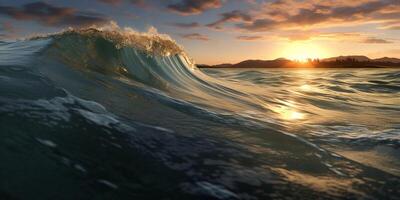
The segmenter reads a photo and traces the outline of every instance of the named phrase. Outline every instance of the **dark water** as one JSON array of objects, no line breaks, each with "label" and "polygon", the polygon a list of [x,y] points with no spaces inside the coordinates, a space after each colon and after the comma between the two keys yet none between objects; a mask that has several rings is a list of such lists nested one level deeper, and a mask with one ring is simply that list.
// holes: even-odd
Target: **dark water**
[{"label": "dark water", "polygon": [[164,37],[123,33],[92,31],[73,31],[58,35],[24,41],[0,43],[0,199],[296,199],[400,199],[400,69],[313,69],[280,70],[276,69],[216,70],[198,70],[176,44]]}]

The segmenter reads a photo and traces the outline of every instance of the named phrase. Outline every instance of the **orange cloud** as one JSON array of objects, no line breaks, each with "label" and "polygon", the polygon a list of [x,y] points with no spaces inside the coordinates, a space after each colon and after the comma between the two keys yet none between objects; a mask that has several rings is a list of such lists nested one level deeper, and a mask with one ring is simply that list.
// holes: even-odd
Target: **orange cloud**
[{"label": "orange cloud", "polygon": [[238,36],[237,38],[238,40],[247,41],[251,41],[262,40],[265,38],[261,36]]},{"label": "orange cloud", "polygon": [[193,33],[189,34],[182,34],[181,37],[185,39],[196,40],[204,41],[208,41],[209,40],[208,36],[197,33]]},{"label": "orange cloud", "polygon": [[[232,18],[228,18],[230,12],[224,13],[220,16],[222,17],[210,25],[217,25],[221,29],[227,23],[232,22],[236,22],[235,27],[242,31],[259,32],[268,32],[276,30],[282,30],[299,29],[308,30],[317,28],[350,25],[359,25],[367,23],[378,23],[382,25],[389,22],[393,23],[395,22],[400,23],[400,4],[398,0],[359,0],[355,1],[335,0],[311,0],[307,1],[287,0],[279,0],[272,2],[259,4],[259,9],[251,12],[244,18],[239,15]],[[238,13],[247,13],[244,11],[235,11]]]}]

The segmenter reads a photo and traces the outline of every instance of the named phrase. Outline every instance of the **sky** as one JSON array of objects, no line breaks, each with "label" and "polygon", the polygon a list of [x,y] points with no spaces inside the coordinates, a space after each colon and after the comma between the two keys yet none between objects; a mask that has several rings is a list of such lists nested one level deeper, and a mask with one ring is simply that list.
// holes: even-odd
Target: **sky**
[{"label": "sky", "polygon": [[81,27],[107,24],[113,21],[122,27],[130,27],[140,31],[145,31],[154,26],[158,31],[169,35],[180,44],[197,63],[208,64],[233,63],[248,59],[266,59],[285,58],[302,60],[308,58],[323,58],[344,55],[364,55],[374,58],[387,56],[400,58],[400,0],[44,0],[40,1],[18,0],[0,0],[0,39],[15,39],[37,34],[56,32],[69,27]]}]

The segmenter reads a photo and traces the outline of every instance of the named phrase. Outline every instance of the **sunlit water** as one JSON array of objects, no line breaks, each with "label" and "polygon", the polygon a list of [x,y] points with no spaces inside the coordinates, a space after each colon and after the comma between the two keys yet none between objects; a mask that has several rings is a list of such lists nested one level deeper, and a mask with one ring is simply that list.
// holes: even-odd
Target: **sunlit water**
[{"label": "sunlit water", "polygon": [[253,86],[249,92],[253,93],[267,111],[261,111],[257,110],[252,112],[254,118],[260,120],[267,120],[280,125],[285,130],[303,138],[323,148],[352,160],[384,171],[399,176],[400,172],[399,148],[400,132],[400,70],[396,69],[220,69],[210,69],[204,71],[212,76],[243,85]]},{"label": "sunlit water", "polygon": [[125,46],[116,45],[116,39],[125,39],[123,36],[87,32],[65,34],[28,41],[0,43],[0,199],[285,199],[398,199],[400,183],[400,69],[196,69],[184,54],[149,54],[133,44],[150,44],[148,51],[169,52],[177,47],[165,39],[131,36],[132,44]]}]

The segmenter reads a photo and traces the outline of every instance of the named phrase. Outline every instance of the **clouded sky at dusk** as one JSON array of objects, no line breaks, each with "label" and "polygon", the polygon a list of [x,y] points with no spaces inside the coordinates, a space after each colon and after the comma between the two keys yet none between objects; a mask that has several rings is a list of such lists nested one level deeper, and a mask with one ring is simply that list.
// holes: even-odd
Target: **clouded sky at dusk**
[{"label": "clouded sky at dusk", "polygon": [[341,55],[366,55],[372,57],[380,57],[385,56],[400,57],[400,0],[394,0],[289,0],[148,0],[48,0],[44,1],[10,0],[0,0],[0,37],[9,39],[42,33],[55,32],[67,27],[85,26],[95,24],[100,25],[115,21],[122,27],[128,26],[141,31],[145,31],[152,26],[157,28],[159,32],[168,34],[186,49],[189,55],[195,59],[197,63],[211,64],[240,61],[246,59],[271,59],[279,57],[296,58],[300,55],[310,57],[327,57]]}]

